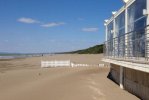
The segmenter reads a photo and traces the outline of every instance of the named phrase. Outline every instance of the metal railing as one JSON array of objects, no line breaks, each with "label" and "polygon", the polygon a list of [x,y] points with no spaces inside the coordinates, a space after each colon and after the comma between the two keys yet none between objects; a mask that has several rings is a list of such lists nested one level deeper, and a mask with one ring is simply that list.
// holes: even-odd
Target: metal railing
[{"label": "metal railing", "polygon": [[125,34],[114,38],[109,40],[104,43],[104,54],[105,58],[120,60],[124,60],[133,62],[148,63],[149,63],[149,26],[144,27],[146,28],[139,29]]}]

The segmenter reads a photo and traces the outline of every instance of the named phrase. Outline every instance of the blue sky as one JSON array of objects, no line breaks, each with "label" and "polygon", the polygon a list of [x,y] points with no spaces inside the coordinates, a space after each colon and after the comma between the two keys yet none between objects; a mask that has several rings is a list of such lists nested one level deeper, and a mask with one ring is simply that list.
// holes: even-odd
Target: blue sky
[{"label": "blue sky", "polygon": [[119,9],[123,4],[122,0],[0,0],[0,52],[11,52],[26,53],[30,53],[37,52],[35,53],[44,52],[59,52],[70,51],[89,47],[98,44],[103,43],[105,39],[104,28],[103,24],[105,19],[109,18],[111,16],[111,12]]}]

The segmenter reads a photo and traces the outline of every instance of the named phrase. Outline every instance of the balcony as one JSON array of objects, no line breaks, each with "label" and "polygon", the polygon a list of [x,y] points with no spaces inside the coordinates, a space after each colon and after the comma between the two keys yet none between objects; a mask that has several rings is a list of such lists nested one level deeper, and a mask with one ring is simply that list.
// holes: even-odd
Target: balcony
[{"label": "balcony", "polygon": [[144,71],[149,72],[149,26],[146,26],[145,28],[130,32],[123,35],[120,35],[114,38],[110,39],[104,43],[104,57],[103,61],[115,64],[122,66],[123,66],[135,69]]}]

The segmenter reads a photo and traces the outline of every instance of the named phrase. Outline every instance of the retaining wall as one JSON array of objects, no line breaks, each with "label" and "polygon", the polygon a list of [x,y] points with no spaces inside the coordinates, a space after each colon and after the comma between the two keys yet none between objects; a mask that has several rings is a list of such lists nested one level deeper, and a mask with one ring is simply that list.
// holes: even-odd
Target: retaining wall
[{"label": "retaining wall", "polygon": [[[123,83],[124,89],[133,94],[144,100],[149,100],[149,73],[144,72],[128,68],[124,67],[123,76]],[[112,64],[110,64],[111,68],[110,69],[110,75],[112,78],[112,80],[118,84],[120,84],[120,66]]]}]

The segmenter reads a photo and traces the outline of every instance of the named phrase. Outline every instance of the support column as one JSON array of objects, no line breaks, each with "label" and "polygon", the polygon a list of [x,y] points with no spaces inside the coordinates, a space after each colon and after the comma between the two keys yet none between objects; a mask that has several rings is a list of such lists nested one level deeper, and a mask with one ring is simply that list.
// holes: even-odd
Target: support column
[{"label": "support column", "polygon": [[106,35],[105,38],[106,42],[108,40],[107,36],[108,38],[107,26],[105,23],[105,31]]},{"label": "support column", "polygon": [[[105,23],[105,33],[106,33],[105,40],[106,40],[106,42],[105,42],[105,46],[104,46],[104,53],[105,55],[103,55],[107,57],[108,56],[108,44],[107,44],[107,41],[108,41],[108,32],[107,31],[109,30],[107,29],[107,24]],[[106,21],[105,21],[106,22]]]},{"label": "support column", "polygon": [[[148,61],[149,59],[149,26],[146,28],[146,49],[145,56]],[[147,25],[149,25],[149,4],[149,0],[146,0],[147,4],[147,14],[148,12],[147,19]]]},{"label": "support column", "polygon": [[113,56],[115,59],[116,53],[115,54],[116,50],[115,52],[116,49],[116,45],[115,45],[117,41],[114,39],[118,36],[116,36],[116,30],[115,32],[116,28],[116,23],[115,18],[114,16],[113,23],[113,39],[114,37],[113,42],[113,50],[114,48],[113,52]]},{"label": "support column", "polygon": [[128,35],[126,33],[128,33],[128,10],[126,6],[124,7],[126,7],[125,10],[125,34],[126,34],[125,37],[125,55],[124,55],[126,59],[128,56],[128,43],[129,39],[128,41]]},{"label": "support column", "polygon": [[123,82],[124,84],[123,80],[124,82],[123,78],[124,80],[123,76],[124,77],[123,71],[124,73],[123,69],[124,70],[123,66],[120,66],[120,88],[123,89],[124,89]]}]

